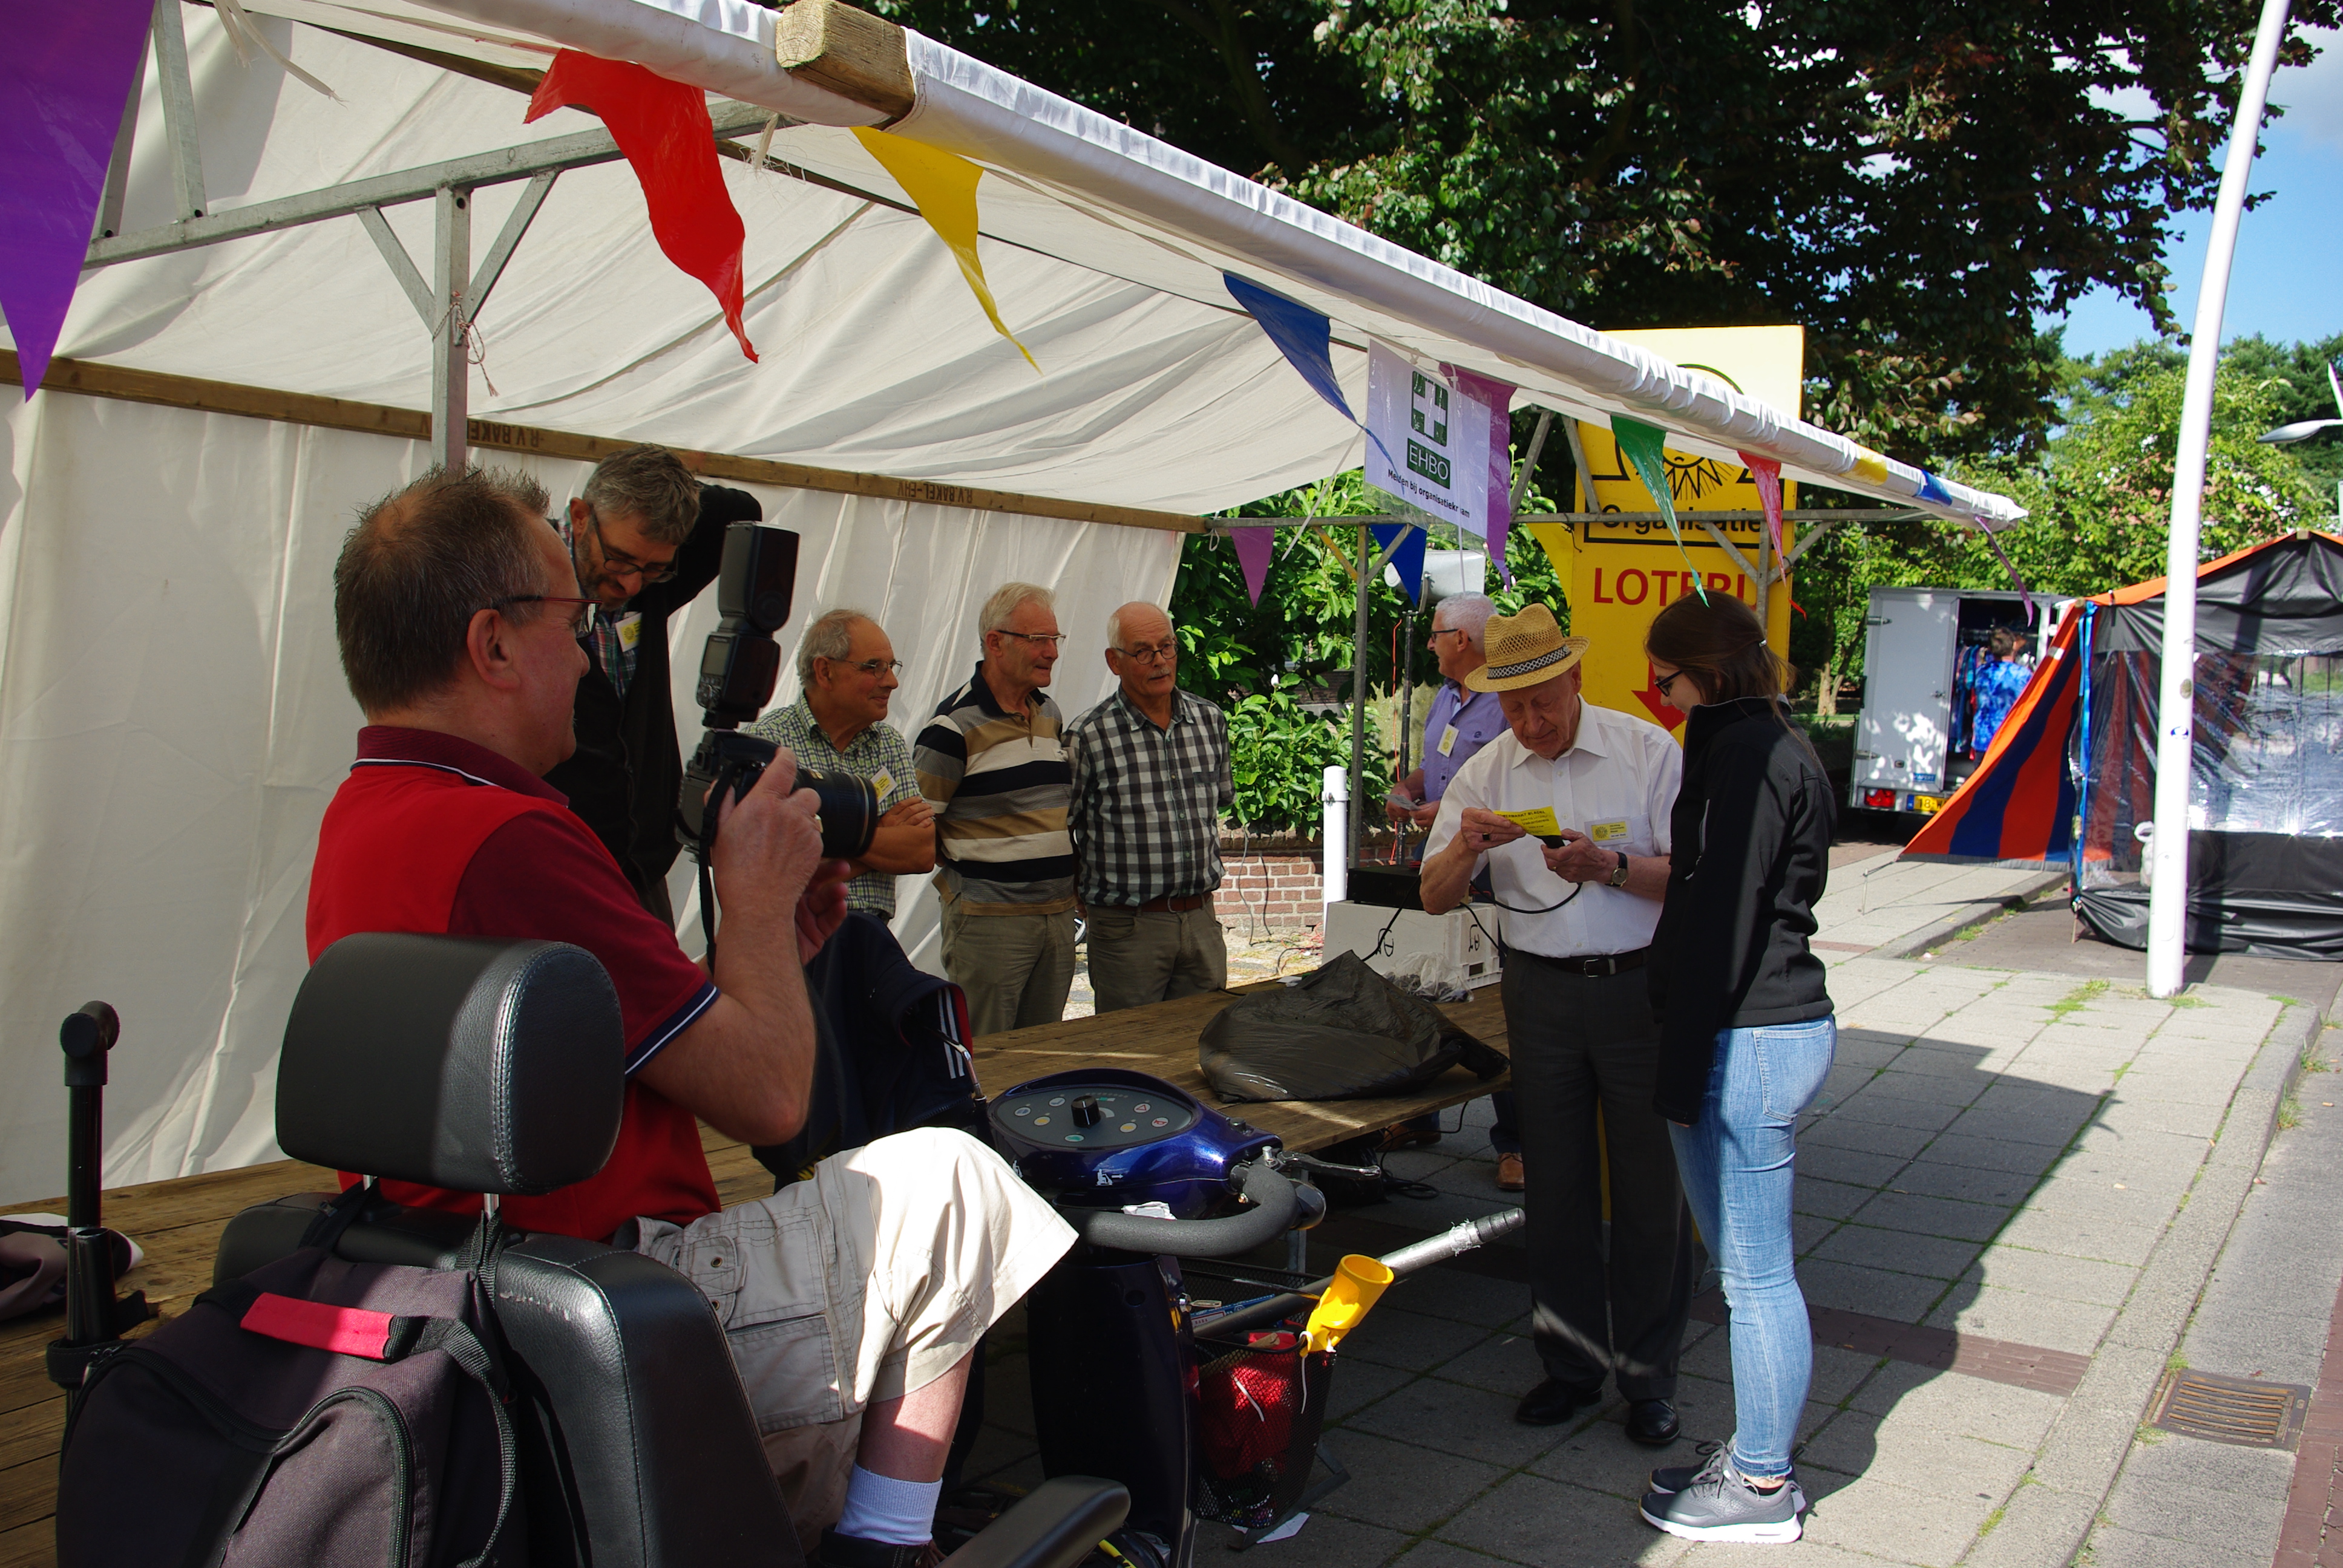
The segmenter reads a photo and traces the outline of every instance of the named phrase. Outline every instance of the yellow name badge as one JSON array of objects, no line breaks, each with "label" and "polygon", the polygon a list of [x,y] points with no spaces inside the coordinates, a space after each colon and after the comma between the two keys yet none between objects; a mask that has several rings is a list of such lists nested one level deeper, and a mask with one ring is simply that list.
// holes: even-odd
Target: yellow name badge
[{"label": "yellow name badge", "polygon": [[883,767],[870,779],[876,796],[883,802],[887,795],[891,789],[894,782],[889,770]]},{"label": "yellow name badge", "polygon": [[1615,840],[1624,840],[1629,836],[1628,823],[1624,820],[1604,821],[1589,824],[1589,837],[1595,844],[1608,844]]},{"label": "yellow name badge", "polygon": [[641,628],[641,618],[639,612],[629,614],[618,620],[617,628],[622,648],[628,651],[634,650],[639,643]]},{"label": "yellow name badge", "polygon": [[1449,724],[1444,729],[1437,747],[1439,752],[1443,758],[1451,755],[1458,738],[1458,731],[1454,724]]},{"label": "yellow name badge", "polygon": [[1522,828],[1528,834],[1539,837],[1557,836],[1562,830],[1552,809],[1542,807],[1525,810],[1500,811],[1496,814]]}]

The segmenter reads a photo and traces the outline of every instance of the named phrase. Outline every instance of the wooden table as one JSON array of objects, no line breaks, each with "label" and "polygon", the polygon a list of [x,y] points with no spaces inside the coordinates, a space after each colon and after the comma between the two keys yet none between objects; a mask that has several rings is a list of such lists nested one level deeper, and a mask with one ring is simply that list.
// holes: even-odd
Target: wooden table
[{"label": "wooden table", "polygon": [[[1503,1077],[1483,1083],[1458,1068],[1414,1096],[1334,1102],[1223,1103],[1204,1086],[1197,1063],[1197,1035],[1210,1017],[1232,1000],[1231,993],[1214,993],[1091,1019],[1033,1028],[980,1039],[974,1050],[980,1084],[992,1096],[1027,1079],[1084,1066],[1115,1066],[1151,1073],[1281,1139],[1290,1150],[1314,1150],[1505,1086]],[[147,1255],[119,1284],[122,1291],[142,1290],[165,1318],[175,1316],[210,1284],[211,1261],[226,1221],[247,1206],[303,1191],[332,1191],[333,1173],[302,1162],[281,1161],[106,1191],[102,1199],[106,1223],[136,1238]],[[0,1568],[53,1568],[56,1452],[62,1435],[65,1400],[43,1372],[43,1347],[64,1332],[60,1311],[0,1323]],[[722,1203],[729,1205],[769,1193],[772,1178],[745,1147],[702,1126],[702,1137]],[[1502,1010],[1493,987],[1443,1010],[1478,1038],[1502,1050],[1506,1041]],[[64,1211],[63,1199],[0,1206],[0,1212]]]}]

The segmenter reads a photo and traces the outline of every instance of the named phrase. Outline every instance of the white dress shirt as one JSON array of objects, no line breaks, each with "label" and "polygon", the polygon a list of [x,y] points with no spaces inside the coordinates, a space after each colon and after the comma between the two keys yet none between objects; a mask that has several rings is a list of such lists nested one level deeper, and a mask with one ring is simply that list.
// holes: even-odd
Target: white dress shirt
[{"label": "white dress shirt", "polygon": [[[1670,853],[1670,816],[1682,777],[1682,751],[1669,735],[1646,720],[1582,701],[1578,731],[1572,748],[1550,761],[1531,751],[1508,729],[1464,764],[1449,785],[1424,847],[1427,860],[1450,843],[1459,830],[1463,810],[1473,807],[1503,812],[1551,808],[1558,826],[1587,833],[1604,848],[1644,858]],[[1501,910],[1499,935],[1506,946],[1558,959],[1634,951],[1650,944],[1661,912],[1661,901],[1590,881],[1563,908],[1529,915],[1570,895],[1573,885],[1546,869],[1538,838],[1527,836],[1477,856],[1473,874],[1488,866]]]}]

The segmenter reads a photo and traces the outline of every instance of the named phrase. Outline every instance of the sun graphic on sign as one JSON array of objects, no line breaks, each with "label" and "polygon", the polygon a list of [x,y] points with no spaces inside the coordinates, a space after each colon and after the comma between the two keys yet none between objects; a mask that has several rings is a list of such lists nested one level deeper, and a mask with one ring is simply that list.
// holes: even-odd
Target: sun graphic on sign
[{"label": "sun graphic on sign", "polygon": [[1712,458],[1684,454],[1671,449],[1663,452],[1672,500],[1681,503],[1688,499],[1696,501],[1712,491],[1724,488],[1736,482],[1741,470],[1720,463]]}]

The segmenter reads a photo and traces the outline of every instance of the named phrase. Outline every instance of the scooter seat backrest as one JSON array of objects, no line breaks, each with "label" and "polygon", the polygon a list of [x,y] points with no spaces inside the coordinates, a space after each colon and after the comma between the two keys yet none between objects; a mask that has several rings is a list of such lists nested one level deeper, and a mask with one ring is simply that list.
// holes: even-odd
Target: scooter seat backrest
[{"label": "scooter seat backrest", "polygon": [[568,944],[400,933],[362,933],[346,937],[322,953],[303,981],[287,1020],[278,1070],[276,1121],[278,1143],[289,1156],[331,1168],[462,1191],[538,1195],[587,1179],[601,1169],[616,1141],[623,1104],[623,1029],[616,991],[598,960]]}]

